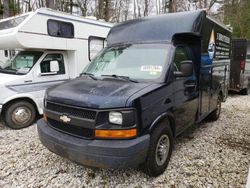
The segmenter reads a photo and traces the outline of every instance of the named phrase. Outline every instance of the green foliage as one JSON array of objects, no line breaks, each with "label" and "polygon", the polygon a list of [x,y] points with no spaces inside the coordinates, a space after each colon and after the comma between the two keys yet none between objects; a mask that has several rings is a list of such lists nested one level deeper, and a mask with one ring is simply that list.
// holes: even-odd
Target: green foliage
[{"label": "green foliage", "polygon": [[237,38],[245,38],[250,39],[250,1],[248,0],[247,1],[243,1],[235,3],[235,1],[230,2],[226,4],[225,5],[225,17],[224,21],[226,24],[230,24],[233,28],[233,36]]}]

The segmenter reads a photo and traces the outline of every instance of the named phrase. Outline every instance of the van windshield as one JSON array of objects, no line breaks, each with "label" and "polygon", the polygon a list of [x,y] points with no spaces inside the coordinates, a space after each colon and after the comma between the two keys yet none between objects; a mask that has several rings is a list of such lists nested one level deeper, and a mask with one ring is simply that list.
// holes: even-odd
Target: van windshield
[{"label": "van windshield", "polygon": [[89,65],[84,71],[85,74],[90,74],[95,77],[108,76],[106,75],[113,76],[126,77],[137,80],[154,80],[158,79],[162,76],[167,63],[168,54],[170,45],[166,44],[129,44],[129,45],[114,47],[106,48],[102,53],[95,57]]},{"label": "van windshield", "polygon": [[4,63],[2,67],[0,67],[0,72],[4,73],[13,74],[27,74],[29,71],[43,54],[43,52],[37,51],[20,51],[12,60],[8,60]]}]

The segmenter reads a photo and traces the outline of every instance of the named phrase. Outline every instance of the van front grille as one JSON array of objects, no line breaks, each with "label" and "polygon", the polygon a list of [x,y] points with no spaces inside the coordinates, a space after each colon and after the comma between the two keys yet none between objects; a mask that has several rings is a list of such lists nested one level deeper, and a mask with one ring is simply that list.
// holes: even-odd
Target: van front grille
[{"label": "van front grille", "polygon": [[66,105],[53,103],[49,102],[47,102],[46,107],[46,109],[57,112],[65,114],[72,116],[86,119],[95,120],[96,116],[96,111],[94,111],[83,109],[79,107],[74,107]]},{"label": "van front grille", "polygon": [[84,128],[85,127],[76,126],[71,124],[67,124],[50,118],[48,118],[48,122],[51,127],[56,129],[57,130],[65,133],[68,134],[78,137],[83,138],[93,138],[94,136],[94,129]]}]

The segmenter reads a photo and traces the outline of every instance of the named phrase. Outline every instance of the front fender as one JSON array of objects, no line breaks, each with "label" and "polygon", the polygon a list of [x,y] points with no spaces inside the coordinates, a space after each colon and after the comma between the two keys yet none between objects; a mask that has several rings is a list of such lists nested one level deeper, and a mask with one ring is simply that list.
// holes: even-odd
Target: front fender
[{"label": "front fender", "polygon": [[28,99],[32,101],[33,101],[34,105],[35,104],[37,111],[38,109],[39,114],[43,114],[43,105],[41,104],[44,104],[40,101],[43,100],[43,95],[41,100],[41,98],[42,97],[31,95],[33,94],[24,93],[26,94],[22,93],[19,93],[21,94],[15,94],[8,97],[4,100],[2,104],[3,106],[8,103],[14,100],[23,99]]},{"label": "front fender", "polygon": [[170,112],[165,112],[161,114],[153,121],[153,122],[150,126],[148,130],[149,134],[150,133],[156,128],[159,123],[160,122],[166,119],[168,119],[170,123],[170,126],[172,130],[173,135],[175,138],[176,132],[176,128],[174,115]]}]

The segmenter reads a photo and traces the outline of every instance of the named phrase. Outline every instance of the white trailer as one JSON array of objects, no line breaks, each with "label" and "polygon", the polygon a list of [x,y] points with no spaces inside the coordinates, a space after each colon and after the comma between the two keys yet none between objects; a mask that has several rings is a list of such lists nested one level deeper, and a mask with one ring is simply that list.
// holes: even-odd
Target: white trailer
[{"label": "white trailer", "polygon": [[43,102],[45,90],[49,87],[60,83],[66,80],[74,78],[78,76],[93,57],[97,53],[104,48],[106,42],[105,39],[112,25],[112,24],[105,22],[93,20],[56,11],[49,9],[42,8],[34,12],[27,13],[22,15],[5,19],[0,21],[0,50],[17,49],[21,50],[11,61],[1,64],[0,73],[0,112],[3,122],[8,126],[15,129],[23,128],[29,126],[35,121],[36,115],[43,114]]}]

